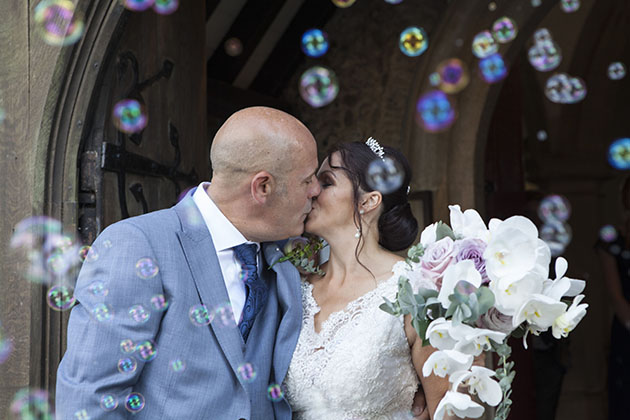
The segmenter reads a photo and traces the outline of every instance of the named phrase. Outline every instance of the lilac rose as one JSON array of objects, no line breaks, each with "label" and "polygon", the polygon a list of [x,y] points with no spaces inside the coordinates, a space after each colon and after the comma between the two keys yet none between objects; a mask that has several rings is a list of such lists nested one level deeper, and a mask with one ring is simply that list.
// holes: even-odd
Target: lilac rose
[{"label": "lilac rose", "polygon": [[512,316],[506,315],[502,313],[497,309],[495,307],[491,307],[486,314],[482,315],[477,322],[477,326],[480,328],[487,329],[494,331],[502,332],[506,334],[510,334],[515,328],[512,322]]},{"label": "lilac rose", "polygon": [[455,258],[456,262],[464,260],[473,260],[476,270],[481,274],[482,280],[482,284],[488,284],[490,281],[486,273],[486,266],[485,261],[483,258],[483,254],[487,246],[487,245],[484,241],[479,239],[469,238],[470,239],[465,239],[456,242],[456,249],[457,247]]},{"label": "lilac rose", "polygon": [[439,290],[441,287],[443,273],[450,264],[454,257],[455,243],[450,237],[446,237],[438,241],[429,244],[426,248],[420,262],[420,267],[423,273],[434,282]]}]

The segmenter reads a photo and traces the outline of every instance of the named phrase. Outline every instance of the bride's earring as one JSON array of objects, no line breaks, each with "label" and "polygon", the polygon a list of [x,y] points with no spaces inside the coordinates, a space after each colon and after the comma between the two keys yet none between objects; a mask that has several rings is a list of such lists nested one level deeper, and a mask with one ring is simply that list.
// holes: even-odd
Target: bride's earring
[{"label": "bride's earring", "polygon": [[[355,238],[359,239],[361,235],[361,231],[358,227],[354,236]],[[359,212],[360,215],[362,215],[364,214],[364,210],[362,208]]]}]

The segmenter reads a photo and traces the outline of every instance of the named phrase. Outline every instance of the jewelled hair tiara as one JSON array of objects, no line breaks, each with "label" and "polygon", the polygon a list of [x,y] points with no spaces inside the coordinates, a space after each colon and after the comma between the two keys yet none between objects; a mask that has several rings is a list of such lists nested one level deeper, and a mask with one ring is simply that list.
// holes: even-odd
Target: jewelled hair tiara
[{"label": "jewelled hair tiara", "polygon": [[379,158],[384,159],[384,151],[383,147],[379,144],[377,140],[371,137],[369,137],[367,141],[365,143]]}]

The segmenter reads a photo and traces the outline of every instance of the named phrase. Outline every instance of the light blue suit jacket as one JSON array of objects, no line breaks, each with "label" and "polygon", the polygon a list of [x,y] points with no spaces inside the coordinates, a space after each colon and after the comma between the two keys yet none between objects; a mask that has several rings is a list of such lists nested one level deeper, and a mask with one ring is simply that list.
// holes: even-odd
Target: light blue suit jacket
[{"label": "light blue suit jacket", "polygon": [[[269,400],[267,391],[270,384],[281,384],[286,374],[300,331],[302,311],[298,271],[289,263],[272,264],[283,255],[274,243],[261,244],[265,262],[261,275],[270,286],[269,301],[257,317],[246,345],[238,329],[215,320],[208,326],[194,326],[188,313],[193,306],[202,304],[211,310],[229,301],[211,236],[191,196],[192,192],[173,208],[121,221],[106,228],[93,244],[97,258],[88,258],[80,273],[75,292],[78,303],[72,310],[68,328],[68,347],[58,370],[56,394],[56,408],[59,419],[74,419],[84,411],[92,419],[205,419],[290,420],[292,411],[284,398],[276,402]],[[139,351],[127,355],[121,348],[121,342],[128,339],[137,344],[152,339],[158,352],[153,360],[145,361]],[[154,277],[144,278],[136,274],[136,263],[143,258],[152,258],[160,269]],[[144,408],[132,415],[125,407],[127,396],[134,391],[144,396]],[[137,322],[128,312],[133,305],[142,305],[151,316],[144,322]],[[117,367],[120,360],[131,356],[137,362],[136,371],[121,373]],[[161,293],[169,304],[165,311],[155,311],[150,300]],[[238,368],[249,362],[256,372],[252,381],[244,379]],[[112,395],[119,403],[112,411],[100,401],[104,395]]]}]

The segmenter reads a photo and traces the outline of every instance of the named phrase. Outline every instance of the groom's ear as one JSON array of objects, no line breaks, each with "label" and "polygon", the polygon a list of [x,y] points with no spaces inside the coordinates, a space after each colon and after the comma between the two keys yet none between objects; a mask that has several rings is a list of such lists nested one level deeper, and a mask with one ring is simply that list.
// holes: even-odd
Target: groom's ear
[{"label": "groom's ear", "polygon": [[377,208],[381,204],[382,200],[382,194],[377,191],[373,191],[364,194],[361,199],[360,209],[363,209],[365,213],[367,213]]},{"label": "groom's ear", "polygon": [[272,192],[276,185],[276,183],[272,175],[266,171],[262,171],[255,174],[250,183],[252,196],[258,203],[263,204],[268,200]]}]

